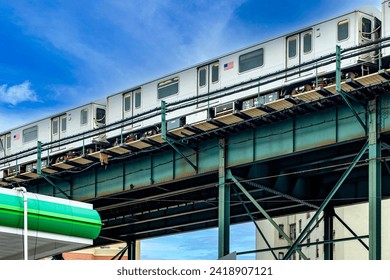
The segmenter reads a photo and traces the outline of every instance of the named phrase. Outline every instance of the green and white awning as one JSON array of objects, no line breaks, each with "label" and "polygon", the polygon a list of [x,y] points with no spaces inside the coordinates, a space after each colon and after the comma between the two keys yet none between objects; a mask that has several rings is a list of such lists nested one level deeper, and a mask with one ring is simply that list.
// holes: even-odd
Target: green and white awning
[{"label": "green and white awning", "polygon": [[[33,193],[27,193],[28,201],[28,235],[29,259],[36,259],[92,245],[93,239],[98,238],[101,228],[101,220],[97,211],[92,209],[92,205],[85,203],[35,194]],[[0,188],[0,259],[23,259],[23,213],[24,207],[22,194],[15,190]]]}]

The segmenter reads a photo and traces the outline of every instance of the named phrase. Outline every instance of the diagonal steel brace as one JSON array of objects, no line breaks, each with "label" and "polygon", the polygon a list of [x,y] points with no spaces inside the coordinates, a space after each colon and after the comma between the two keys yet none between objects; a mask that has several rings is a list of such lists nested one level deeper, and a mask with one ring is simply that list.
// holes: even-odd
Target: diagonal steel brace
[{"label": "diagonal steel brace", "polygon": [[[242,185],[232,174],[230,169],[228,169],[227,172],[227,179],[231,179],[237,186],[247,197],[264,216],[284,238],[290,245],[293,245],[293,242],[289,237],[278,225],[269,215],[259,204],[251,195]],[[300,249],[296,250],[301,257],[306,260],[308,259],[303,253]]]}]

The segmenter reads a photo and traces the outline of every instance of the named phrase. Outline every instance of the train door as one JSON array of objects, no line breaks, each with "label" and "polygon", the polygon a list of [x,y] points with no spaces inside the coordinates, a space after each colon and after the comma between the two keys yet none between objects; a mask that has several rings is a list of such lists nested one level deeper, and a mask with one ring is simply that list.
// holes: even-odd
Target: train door
[{"label": "train door", "polygon": [[[66,114],[52,118],[51,123],[51,141],[58,141],[66,135],[67,125],[66,120],[67,122],[67,119]],[[60,142],[55,142],[57,143],[54,143],[52,149],[50,151],[55,152],[65,147],[60,147]]]},{"label": "train door", "polygon": [[[52,142],[60,140],[60,136],[59,121],[59,117],[54,117],[56,118],[52,118],[51,123],[51,140]],[[53,152],[58,151],[60,148],[58,144],[60,143],[54,143],[51,150]]]},{"label": "train door", "polygon": [[141,122],[137,120],[137,115],[138,115],[143,112],[142,111],[142,100],[141,89],[137,89],[126,93],[123,96],[123,105],[122,118],[125,119],[129,119],[128,125],[123,128],[123,132],[129,131],[137,127],[141,126]]},{"label": "train door", "polygon": [[[104,107],[105,106],[95,105],[97,104],[93,105],[93,120],[94,122],[93,127],[94,129],[98,129],[104,127],[106,123],[106,111]],[[106,140],[106,136],[105,129],[102,129],[101,134],[100,134],[95,138],[93,139],[99,142],[105,142]]]},{"label": "train door", "polygon": [[142,100],[141,89],[138,89],[133,91],[133,116],[135,121],[133,125],[133,127],[137,127],[142,125],[142,122],[139,121],[137,117],[138,115],[142,113]]},{"label": "train door", "polygon": [[[286,68],[297,66],[314,59],[313,42],[313,32],[311,29],[306,31],[290,36],[286,38]],[[303,67],[299,67],[287,72],[286,81],[288,81],[307,75],[312,74],[312,71],[305,72]]]},{"label": "train door", "polygon": [[1,135],[0,138],[0,158],[5,156],[10,155],[11,151],[11,134],[7,134],[5,135]]},{"label": "train door", "polygon": [[[369,43],[376,40],[380,38],[381,34],[380,36],[381,23],[377,18],[368,16],[368,15],[363,14],[360,18],[359,39],[359,44],[364,44]],[[359,58],[360,60],[375,63],[378,56],[378,51],[371,51],[373,52],[362,54]],[[370,47],[372,48],[376,46],[375,45]]]},{"label": "train door", "polygon": [[[217,90],[220,88],[220,69],[219,62],[212,63],[198,68],[197,77],[197,94],[199,97],[197,107],[199,108],[208,106],[209,102],[208,101],[207,94]],[[214,101],[210,103],[215,103],[215,101]]]}]

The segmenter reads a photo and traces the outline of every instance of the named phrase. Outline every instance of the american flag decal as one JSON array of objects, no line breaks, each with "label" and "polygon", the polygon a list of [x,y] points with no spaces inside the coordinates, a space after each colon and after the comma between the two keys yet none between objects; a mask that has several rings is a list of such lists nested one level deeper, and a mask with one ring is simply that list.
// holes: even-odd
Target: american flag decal
[{"label": "american flag decal", "polygon": [[20,139],[20,134],[14,134],[13,136],[13,140],[16,141]]},{"label": "american flag decal", "polygon": [[224,71],[234,68],[234,63],[232,60],[231,62],[225,63],[224,66]]}]

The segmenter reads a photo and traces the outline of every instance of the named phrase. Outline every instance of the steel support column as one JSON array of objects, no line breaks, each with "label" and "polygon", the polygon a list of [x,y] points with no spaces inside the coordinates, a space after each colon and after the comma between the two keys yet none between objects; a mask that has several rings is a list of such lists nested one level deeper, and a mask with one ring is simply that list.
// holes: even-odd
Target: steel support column
[{"label": "steel support column", "polygon": [[381,170],[381,144],[379,139],[378,110],[378,98],[369,102],[369,134],[368,132],[369,139],[369,175],[368,173],[369,181],[369,260],[377,260],[381,259],[381,199],[382,193]]},{"label": "steel support column", "polygon": [[41,141],[37,141],[37,162],[36,166],[37,174],[40,175],[42,174],[42,143]]},{"label": "steel support column", "polygon": [[226,183],[226,146],[225,139],[220,139],[219,142],[219,180],[218,189],[219,193],[218,195],[219,199],[218,214],[218,258],[221,258],[226,255],[230,253],[230,185]]},{"label": "steel support column", "polygon": [[128,260],[136,260],[136,255],[137,251],[136,246],[137,248],[136,243],[137,243],[136,240],[131,240],[127,242],[128,252]]},{"label": "steel support column", "polygon": [[[328,241],[333,240],[333,225],[334,209],[331,205],[330,207],[325,208],[324,215],[324,240]],[[327,260],[333,260],[333,243],[328,243],[324,244],[324,259]]]}]

